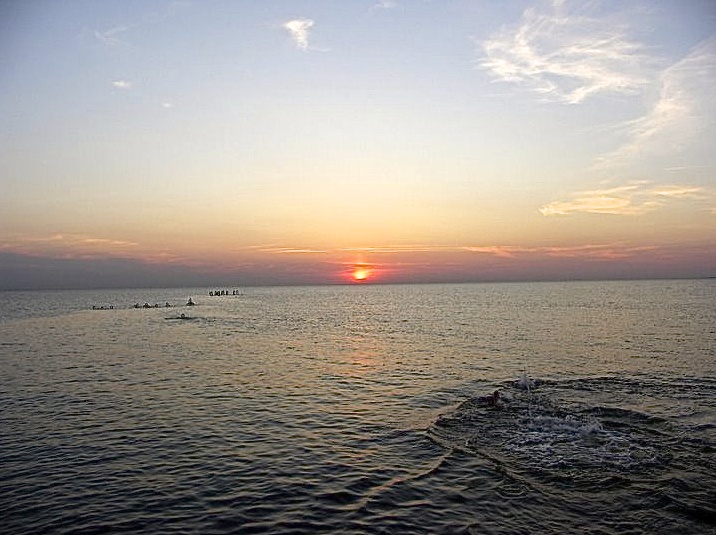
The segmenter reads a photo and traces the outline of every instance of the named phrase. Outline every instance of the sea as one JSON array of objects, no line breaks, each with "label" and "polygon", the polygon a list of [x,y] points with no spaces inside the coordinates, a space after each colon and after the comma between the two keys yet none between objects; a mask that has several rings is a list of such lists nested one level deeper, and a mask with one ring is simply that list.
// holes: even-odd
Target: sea
[{"label": "sea", "polygon": [[359,534],[679,534],[716,533],[716,279],[692,280],[276,287],[0,292],[0,534],[184,533]]}]

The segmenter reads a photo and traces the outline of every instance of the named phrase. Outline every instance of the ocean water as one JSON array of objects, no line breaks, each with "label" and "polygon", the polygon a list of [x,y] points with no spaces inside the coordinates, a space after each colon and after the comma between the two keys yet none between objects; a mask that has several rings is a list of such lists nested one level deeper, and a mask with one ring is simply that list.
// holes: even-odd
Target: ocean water
[{"label": "ocean water", "polygon": [[[706,280],[385,286],[373,285],[284,288],[241,288],[238,295],[209,297],[206,289],[0,293],[0,533],[487,533],[715,533],[716,517],[716,280]],[[131,305],[146,302],[174,306],[136,310]],[[484,397],[496,390],[502,395],[495,408]],[[189,296],[198,306],[184,307]]]}]

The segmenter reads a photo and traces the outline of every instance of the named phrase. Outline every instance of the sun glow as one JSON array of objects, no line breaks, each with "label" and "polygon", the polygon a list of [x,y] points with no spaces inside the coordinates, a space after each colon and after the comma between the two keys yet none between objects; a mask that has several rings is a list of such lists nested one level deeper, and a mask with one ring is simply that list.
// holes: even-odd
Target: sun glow
[{"label": "sun glow", "polygon": [[359,282],[364,282],[369,278],[371,274],[371,270],[364,266],[356,266],[353,271],[352,274],[354,281]]}]

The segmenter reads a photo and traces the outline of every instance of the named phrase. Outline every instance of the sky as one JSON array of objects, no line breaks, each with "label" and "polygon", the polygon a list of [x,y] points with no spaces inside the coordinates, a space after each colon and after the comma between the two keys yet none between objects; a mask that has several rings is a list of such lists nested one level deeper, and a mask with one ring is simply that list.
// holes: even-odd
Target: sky
[{"label": "sky", "polygon": [[285,284],[387,283],[693,277],[716,276],[716,3],[711,0],[630,1],[344,0],[123,0],[8,0],[0,3],[0,289]]}]

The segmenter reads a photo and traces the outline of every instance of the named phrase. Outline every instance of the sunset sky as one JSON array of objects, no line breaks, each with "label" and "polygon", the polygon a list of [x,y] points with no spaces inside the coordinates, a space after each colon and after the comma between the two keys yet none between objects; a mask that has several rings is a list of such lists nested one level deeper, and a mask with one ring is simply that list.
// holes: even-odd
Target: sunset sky
[{"label": "sunset sky", "polygon": [[716,276],[716,3],[712,0],[628,1],[334,0],[44,1],[12,0],[0,3],[0,289],[15,288],[405,282]]}]

